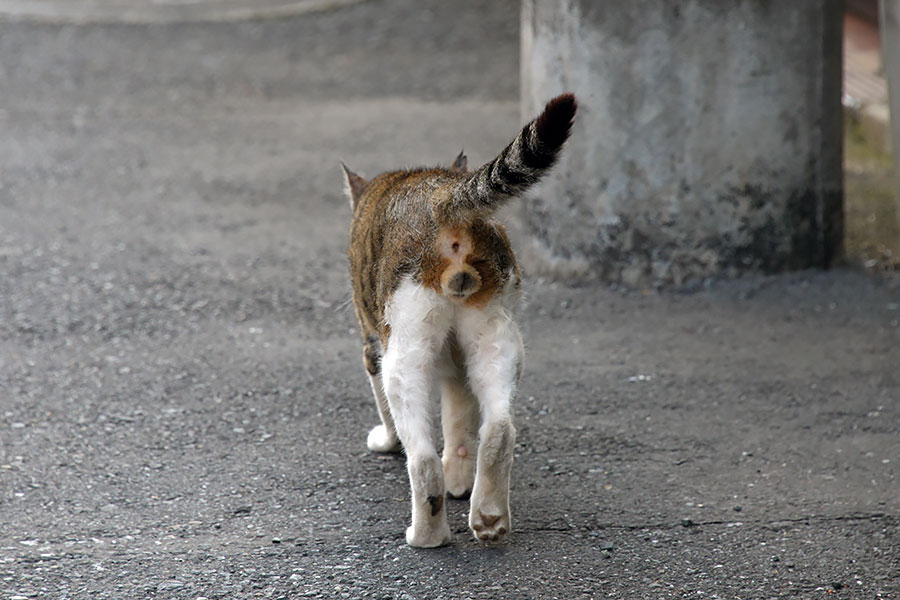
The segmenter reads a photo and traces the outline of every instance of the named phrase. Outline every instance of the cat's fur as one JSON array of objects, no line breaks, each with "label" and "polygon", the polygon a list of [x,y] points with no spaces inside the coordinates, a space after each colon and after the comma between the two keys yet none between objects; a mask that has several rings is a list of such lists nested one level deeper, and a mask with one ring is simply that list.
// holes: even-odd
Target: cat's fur
[{"label": "cat's fur", "polygon": [[[424,168],[383,173],[368,182],[343,166],[353,214],[349,252],[353,297],[364,340],[363,363],[368,373],[382,423],[368,433],[368,448],[381,452],[405,449],[412,493],[412,521],[405,538],[411,546],[437,547],[451,540],[443,498],[471,496],[469,524],[477,540],[496,541],[510,531],[509,482],[515,439],[510,410],[521,368],[523,346],[513,314],[519,300],[520,272],[504,229],[491,215],[505,201],[525,191],[553,165],[570,131],[577,104],[572,94],[556,97],[496,158],[472,173],[467,172],[465,155],[460,154],[450,169]],[[444,446],[442,459],[438,454],[437,434],[431,422],[433,392],[440,388]]]}]

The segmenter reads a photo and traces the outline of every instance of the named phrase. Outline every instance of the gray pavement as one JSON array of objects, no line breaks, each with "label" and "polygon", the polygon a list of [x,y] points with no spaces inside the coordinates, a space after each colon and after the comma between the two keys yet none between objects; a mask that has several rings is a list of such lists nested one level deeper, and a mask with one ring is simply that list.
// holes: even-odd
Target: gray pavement
[{"label": "gray pavement", "polygon": [[512,483],[514,531],[507,544],[484,548],[465,531],[465,502],[449,505],[453,545],[429,552],[404,546],[409,490],[402,457],[369,454],[364,437],[377,418],[360,362],[344,254],[350,209],[341,195],[339,159],[368,174],[407,164],[449,162],[464,146],[473,165],[491,158],[518,127],[517,2],[370,1],[340,10],[274,21],[140,26],[0,23],[0,598],[562,598],[900,598],[900,405],[900,279],[848,270],[799,273],[710,284],[692,292],[647,293],[528,277],[523,323],[529,351],[516,414],[519,436]]}]

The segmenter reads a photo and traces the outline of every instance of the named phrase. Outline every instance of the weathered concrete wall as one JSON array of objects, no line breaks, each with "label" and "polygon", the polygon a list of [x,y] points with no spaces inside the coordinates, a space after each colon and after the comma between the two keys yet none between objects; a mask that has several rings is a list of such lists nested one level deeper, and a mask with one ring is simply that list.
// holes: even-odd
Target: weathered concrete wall
[{"label": "weathered concrete wall", "polygon": [[840,0],[631,0],[627,2],[598,2],[594,0],[524,0],[522,16],[522,112],[530,119],[552,95],[570,90],[578,95],[580,106],[574,132],[560,165],[526,203],[524,222],[550,262],[560,268],[633,285],[681,283],[711,276],[827,266],[839,251],[842,236],[841,30]]}]

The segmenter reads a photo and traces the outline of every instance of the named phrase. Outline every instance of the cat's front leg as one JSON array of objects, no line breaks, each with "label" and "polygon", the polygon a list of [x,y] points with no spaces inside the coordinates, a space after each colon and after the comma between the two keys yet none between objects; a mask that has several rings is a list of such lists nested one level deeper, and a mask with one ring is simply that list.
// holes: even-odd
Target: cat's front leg
[{"label": "cat's front leg", "polygon": [[391,453],[400,451],[401,447],[390,412],[387,400],[384,393],[380,375],[376,376],[370,375],[369,378],[382,424],[372,428],[367,437],[367,446],[370,451],[382,453]]},{"label": "cat's front leg", "polygon": [[432,419],[435,360],[449,329],[449,320],[442,317],[436,294],[406,280],[396,291],[386,312],[391,330],[382,364],[382,374],[385,391],[397,433],[406,453],[412,500],[412,522],[405,533],[408,545],[419,547],[436,547],[448,543],[451,537],[444,502],[445,490],[441,459],[437,454],[436,433]]},{"label": "cat's front leg", "polygon": [[381,424],[371,429],[367,438],[367,447],[373,452],[395,452],[400,450],[400,443],[398,439],[386,396],[383,388],[381,374],[381,348],[376,337],[370,336],[363,348],[363,363],[371,384]]},{"label": "cat's front leg", "polygon": [[470,384],[481,408],[482,422],[479,433],[475,481],[471,496],[469,523],[475,537],[482,541],[497,541],[509,533],[512,524],[509,503],[509,484],[514,453],[516,433],[512,423],[512,401],[515,395],[522,357],[522,343],[518,328],[507,311],[498,302],[480,310],[471,310],[465,315],[459,333],[467,358],[466,362]]}]

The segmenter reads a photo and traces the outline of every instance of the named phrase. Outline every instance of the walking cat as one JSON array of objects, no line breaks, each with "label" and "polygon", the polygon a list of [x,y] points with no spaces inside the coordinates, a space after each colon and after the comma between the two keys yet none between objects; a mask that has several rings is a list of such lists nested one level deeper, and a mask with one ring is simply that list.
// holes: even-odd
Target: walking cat
[{"label": "walking cat", "polygon": [[[495,542],[510,531],[509,481],[516,438],[510,412],[521,369],[523,345],[513,314],[520,298],[520,272],[504,228],[491,217],[498,207],[536,182],[554,163],[568,137],[576,109],[575,96],[566,93],[550,101],[542,112],[494,159],[470,174],[461,153],[451,168],[424,168],[384,173],[368,181],[343,166],[353,215],[350,233],[349,258],[355,308],[364,339],[363,364],[369,376],[381,421],[368,435],[368,448],[379,453],[405,449],[412,499],[412,523],[405,532],[408,545],[435,548],[451,541],[443,497],[470,497],[469,526],[478,540]],[[444,453],[439,457],[436,427],[432,427],[433,394],[440,389]]]}]

